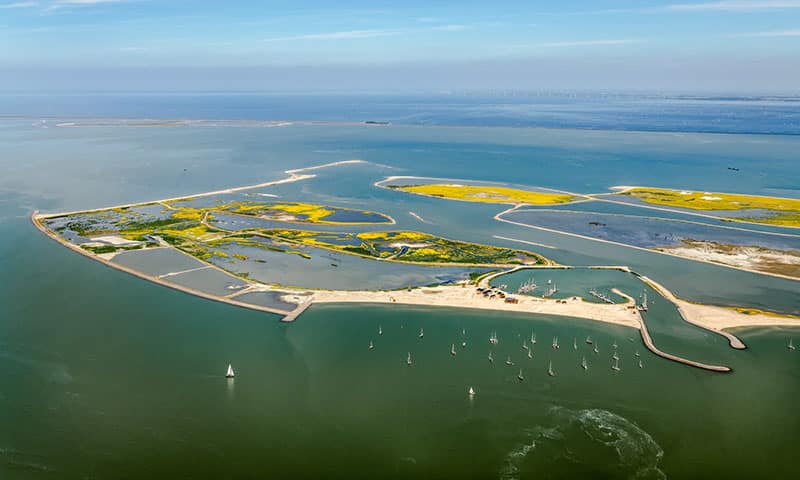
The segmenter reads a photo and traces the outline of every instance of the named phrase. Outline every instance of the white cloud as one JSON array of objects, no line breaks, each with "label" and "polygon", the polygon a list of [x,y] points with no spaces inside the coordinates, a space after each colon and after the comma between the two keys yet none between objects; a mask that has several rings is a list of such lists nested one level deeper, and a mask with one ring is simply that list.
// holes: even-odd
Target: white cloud
[{"label": "white cloud", "polygon": [[262,40],[266,42],[280,42],[310,40],[336,40],[359,39],[392,36],[417,33],[438,31],[443,32],[456,32],[465,30],[471,27],[467,25],[454,25],[443,25],[412,29],[406,28],[378,29],[373,29],[355,30],[332,32],[303,34],[269,38]]},{"label": "white cloud", "polygon": [[29,1],[22,1],[24,2],[19,2],[4,4],[0,4],[0,9],[6,9],[27,8],[35,7],[38,5],[37,2]]},{"label": "white cloud", "polygon": [[800,8],[800,1],[796,0],[722,0],[722,1],[698,3],[691,3],[667,5],[666,9],[681,11],[749,11],[771,9],[779,9]]},{"label": "white cloud", "polygon": [[601,39],[587,40],[569,41],[551,42],[541,43],[536,46],[544,47],[564,47],[587,46],[619,45],[638,43],[642,43],[641,39],[630,39]]},{"label": "white cloud", "polygon": [[365,30],[355,30],[334,32],[305,34],[289,36],[268,38],[263,41],[269,42],[276,42],[302,40],[326,40],[353,39],[370,38],[397,35],[403,33],[403,30],[397,29],[367,29]]},{"label": "white cloud", "polygon": [[467,29],[468,27],[465,25],[444,25],[440,26],[433,27],[430,29],[437,31],[462,31]]},{"label": "white cloud", "polygon": [[772,31],[750,33],[746,33],[735,35],[737,37],[800,37],[800,29],[793,29],[795,30]]},{"label": "white cloud", "polygon": [[72,5],[91,5],[109,3],[117,3],[122,0],[56,0],[53,5],[65,5],[63,6]]}]

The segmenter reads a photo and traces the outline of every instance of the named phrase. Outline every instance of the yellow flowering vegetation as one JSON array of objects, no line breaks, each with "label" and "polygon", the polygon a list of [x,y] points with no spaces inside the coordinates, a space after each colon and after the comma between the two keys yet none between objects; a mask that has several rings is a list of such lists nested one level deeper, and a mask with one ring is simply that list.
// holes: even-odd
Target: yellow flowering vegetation
[{"label": "yellow flowering vegetation", "polygon": [[765,216],[753,217],[726,217],[726,220],[787,226],[800,226],[800,199],[795,199],[727,193],[703,192],[643,187],[636,187],[621,193],[641,200],[646,203],[687,209],[709,211],[763,210],[769,213]]},{"label": "yellow flowering vegetation", "polygon": [[394,186],[390,188],[416,194],[463,201],[490,203],[517,204],[550,205],[571,202],[575,197],[564,194],[537,192],[507,187],[495,186],[448,184],[424,184],[421,185]]}]

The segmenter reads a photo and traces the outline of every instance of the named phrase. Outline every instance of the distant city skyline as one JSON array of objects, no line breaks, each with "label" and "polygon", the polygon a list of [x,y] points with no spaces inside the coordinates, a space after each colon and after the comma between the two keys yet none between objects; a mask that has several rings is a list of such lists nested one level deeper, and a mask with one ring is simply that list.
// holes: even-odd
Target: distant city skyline
[{"label": "distant city skyline", "polygon": [[425,2],[416,0],[401,2],[351,0],[333,3],[324,1],[292,2],[287,1],[81,0],[0,1],[0,91],[328,91],[575,90],[800,93],[800,0],[645,1],[483,2],[464,1]]}]

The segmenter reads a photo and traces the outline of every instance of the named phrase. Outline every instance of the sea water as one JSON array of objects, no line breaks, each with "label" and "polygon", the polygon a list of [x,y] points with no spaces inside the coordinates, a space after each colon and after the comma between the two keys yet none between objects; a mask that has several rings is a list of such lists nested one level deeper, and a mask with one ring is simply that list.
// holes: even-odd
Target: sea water
[{"label": "sea water", "polygon": [[[800,343],[798,329],[765,328],[737,331],[749,348],[734,352],[720,336],[687,325],[656,296],[647,317],[655,342],[665,350],[734,368],[728,375],[702,371],[652,356],[637,340],[636,330],[578,319],[498,312],[385,305],[316,305],[291,324],[280,323],[277,316],[204,300],[129,276],[69,251],[36,231],[27,218],[33,210],[64,211],[164,198],[283,178],[283,170],[359,157],[372,163],[321,171],[314,180],[264,190],[290,200],[320,202],[389,213],[398,220],[397,228],[412,228],[457,239],[522,247],[493,235],[541,243],[555,248],[525,246],[565,264],[626,264],[662,282],[681,296],[699,301],[798,311],[800,288],[793,282],[495,222],[491,217],[505,207],[444,201],[373,188],[371,184],[387,175],[415,175],[509,182],[589,193],[626,183],[798,197],[798,138],[785,135],[730,135],[421,126],[368,127],[335,125],[270,128],[44,128],[32,118],[0,121],[0,472],[4,478],[173,478],[177,477],[412,478],[694,478],[698,474],[723,477],[785,477],[794,474],[799,420],[793,413],[800,389],[800,357],[785,347],[789,337]],[[189,116],[225,118],[221,103],[182,98],[173,115],[113,99],[87,113],[96,116]],[[768,115],[791,128],[794,111],[783,102]],[[742,113],[749,132],[780,124]],[[61,100],[55,99],[46,113],[74,115]],[[529,360],[521,344],[535,333],[538,341]],[[621,372],[611,371],[613,342],[618,344]],[[235,380],[223,378],[228,362],[237,370]],[[600,345],[596,355],[582,339],[589,336]],[[697,125],[714,111],[698,107]],[[7,113],[44,113],[40,110],[5,109]],[[741,175],[726,169],[729,164],[743,168]],[[557,335],[561,349],[549,347]],[[487,342],[496,331],[499,345]],[[556,375],[546,375],[551,361]]]}]

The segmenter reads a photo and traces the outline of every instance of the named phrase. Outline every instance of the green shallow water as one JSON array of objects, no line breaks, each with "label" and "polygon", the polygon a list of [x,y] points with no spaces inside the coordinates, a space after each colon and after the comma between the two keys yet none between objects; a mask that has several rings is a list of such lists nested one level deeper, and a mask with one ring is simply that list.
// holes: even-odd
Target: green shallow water
[{"label": "green shallow water", "polygon": [[[5,419],[0,439],[0,466],[14,478],[269,477],[380,477],[573,478],[589,474],[595,477],[691,478],[698,462],[714,474],[757,477],[766,468],[778,477],[793,470],[794,449],[790,441],[800,428],[798,417],[789,415],[800,392],[800,357],[787,351],[779,336],[759,329],[744,333],[751,349],[737,353],[722,345],[695,344],[695,351],[708,349],[735,368],[733,374],[719,375],[685,367],[650,355],[635,339],[635,330],[574,319],[459,310],[370,305],[313,307],[295,324],[281,324],[274,317],[206,301],[143,282],[71,255],[63,265],[86,280],[81,289],[61,291],[43,305],[40,291],[21,296],[4,330],[0,374],[2,411],[17,413]],[[619,344],[622,372],[613,373],[608,347],[595,356],[581,339],[588,335],[601,345]],[[527,359],[520,344],[535,331],[537,338],[533,359]],[[487,362],[490,331],[498,333],[494,364]],[[238,370],[232,382],[222,377],[228,361]],[[557,335],[562,343],[558,352],[550,349],[550,340]],[[580,356],[586,356],[590,366],[585,372],[579,368]],[[557,377],[546,376],[547,362],[552,361]],[[635,367],[634,351],[639,350],[644,368]],[[472,400],[465,394],[470,385],[478,391]],[[413,354],[413,367],[405,364],[407,351]],[[59,305],[57,318],[50,316],[51,305]],[[517,364],[512,368],[503,364],[507,355]],[[518,367],[523,369],[525,382],[517,381]],[[60,279],[55,277],[42,286],[54,287]],[[20,310],[37,314],[21,320]],[[578,352],[572,349],[571,338],[578,338]],[[737,452],[737,463],[729,463],[732,451]],[[99,313],[86,314],[89,304]],[[456,342],[456,357],[448,352]]]},{"label": "green shallow water", "polygon": [[[798,329],[750,329],[739,332],[749,349],[734,352],[721,337],[687,325],[653,295],[647,320],[657,344],[668,351],[733,367],[733,374],[714,374],[653,357],[638,342],[635,330],[576,319],[463,310],[371,305],[312,306],[295,324],[282,324],[273,316],[204,300],[136,279],[71,252],[38,233],[26,218],[33,209],[58,211],[166,197],[248,183],[281,177],[282,169],[360,156],[396,166],[392,173],[448,176],[447,160],[492,158],[509,166],[532,153],[556,156],[588,135],[614,150],[618,134],[557,132],[565,145],[548,154],[530,143],[547,143],[541,132],[438,129],[329,129],[243,130],[50,129],[49,133],[0,122],[0,159],[5,169],[0,181],[0,478],[492,478],[782,478],[795,476],[800,417],[795,413],[800,387],[800,353],[786,350],[788,337],[800,345]],[[398,219],[398,228],[416,228],[464,240],[491,241],[494,234],[553,245],[543,253],[565,263],[601,264],[627,263],[690,298],[798,309],[800,289],[793,283],[491,222],[497,206],[446,204],[418,196],[403,204],[393,193],[368,188],[369,181],[389,173],[360,168],[273,190],[288,200],[295,198],[387,212]],[[710,137],[723,145],[683,143],[637,133],[641,144],[620,146],[620,161],[629,167],[657,150],[662,157],[725,158],[731,154],[770,159],[770,178],[793,178],[792,139]],[[538,183],[534,167],[519,181],[578,190],[616,181],[607,168],[590,168],[590,152],[582,146],[580,175],[555,186],[562,176],[555,167]],[[660,162],[656,173],[630,167],[640,184],[671,168],[681,184],[685,163]],[[622,372],[612,372],[609,345],[618,342]],[[487,362],[489,332],[499,333],[494,365]],[[535,358],[528,360],[520,344],[536,332]],[[580,340],[590,334],[602,351],[595,357]],[[473,174],[500,181],[505,168]],[[222,378],[228,362],[237,369],[236,380]],[[407,213],[414,211],[433,224],[421,224]],[[583,354],[591,366],[585,373],[578,365]],[[549,346],[555,335],[562,345],[556,353]],[[467,348],[460,348],[461,330],[466,329]],[[634,351],[639,350],[644,368],[637,368]],[[516,364],[513,369],[502,364],[509,354]],[[551,359],[558,376],[545,374]],[[470,385],[478,391],[471,401],[466,392]],[[409,350],[415,365],[404,365]],[[526,381],[515,378],[522,367]]]}]

